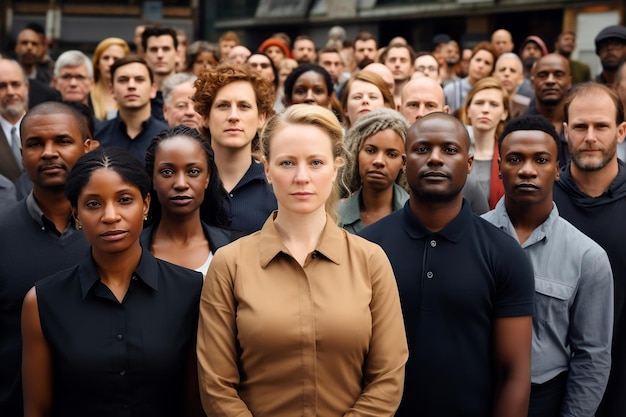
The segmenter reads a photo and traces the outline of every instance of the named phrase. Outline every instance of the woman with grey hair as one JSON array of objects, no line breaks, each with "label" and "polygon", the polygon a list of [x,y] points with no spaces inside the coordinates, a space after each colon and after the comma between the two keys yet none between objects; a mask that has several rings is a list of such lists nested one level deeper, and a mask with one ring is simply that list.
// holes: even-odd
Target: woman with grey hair
[{"label": "woman with grey hair", "polygon": [[342,178],[352,195],[339,203],[340,226],[352,233],[357,233],[364,227],[401,208],[409,197],[407,193],[399,184],[403,179],[403,169],[406,157],[405,152],[406,135],[409,126],[403,116],[394,110],[386,108],[380,108],[359,118],[346,135],[345,142],[353,158],[346,163],[342,170]]}]

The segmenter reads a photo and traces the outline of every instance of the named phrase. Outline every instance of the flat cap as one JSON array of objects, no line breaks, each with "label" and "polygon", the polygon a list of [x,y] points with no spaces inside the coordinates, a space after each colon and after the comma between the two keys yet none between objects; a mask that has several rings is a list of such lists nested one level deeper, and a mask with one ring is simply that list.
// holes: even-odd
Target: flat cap
[{"label": "flat cap", "polygon": [[596,54],[600,53],[599,52],[601,42],[610,39],[617,39],[622,41],[622,43],[626,43],[626,27],[619,25],[612,25],[607,27],[606,27],[599,32],[595,39]]}]

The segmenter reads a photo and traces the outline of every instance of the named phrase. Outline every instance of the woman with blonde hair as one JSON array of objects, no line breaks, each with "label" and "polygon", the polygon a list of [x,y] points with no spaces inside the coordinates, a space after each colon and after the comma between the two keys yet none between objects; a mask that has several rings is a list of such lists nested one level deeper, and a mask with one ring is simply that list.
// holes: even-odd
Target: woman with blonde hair
[{"label": "woman with blonde hair", "polygon": [[344,113],[344,124],[347,130],[362,116],[370,112],[379,108],[384,107],[391,109],[396,109],[393,95],[382,78],[373,72],[366,70],[362,70],[350,78],[345,86],[341,102],[341,107]]},{"label": "woman with blonde hair", "polygon": [[342,177],[351,194],[349,198],[341,201],[339,206],[340,226],[352,233],[357,233],[364,227],[403,207],[409,196],[399,183],[403,178],[402,169],[406,160],[405,149],[406,136],[409,125],[401,114],[392,109],[380,108],[360,118],[347,132],[345,141],[352,157],[342,169]]},{"label": "woman with blonde hair", "polygon": [[201,298],[197,349],[202,402],[206,415],[272,417],[311,415],[331,417],[350,415],[393,416],[402,396],[407,346],[397,289],[392,269],[383,251],[378,247],[338,227],[335,222],[334,206],[338,197],[337,172],[344,158],[342,129],[333,112],[320,106],[298,104],[271,118],[262,131],[261,144],[265,173],[277,196],[278,210],[272,213],[261,230],[220,249],[211,263]]},{"label": "woman with blonde hair", "polygon": [[497,143],[497,138],[509,117],[510,105],[508,93],[500,81],[492,77],[486,77],[476,82],[468,93],[464,107],[462,120],[467,125],[472,127],[473,135],[472,152],[474,156],[473,168],[470,175],[476,177],[488,201],[490,209],[494,208],[496,203],[504,194],[504,189],[502,181],[499,177],[499,168],[498,164],[499,154]]},{"label": "woman with blonde hair", "polygon": [[92,61],[94,72],[94,79],[95,83],[90,94],[91,103],[95,117],[101,120],[106,120],[114,118],[117,112],[118,106],[110,90],[111,80],[110,67],[116,60],[128,55],[130,50],[128,45],[122,38],[110,37],[101,41],[97,46],[94,52]]}]

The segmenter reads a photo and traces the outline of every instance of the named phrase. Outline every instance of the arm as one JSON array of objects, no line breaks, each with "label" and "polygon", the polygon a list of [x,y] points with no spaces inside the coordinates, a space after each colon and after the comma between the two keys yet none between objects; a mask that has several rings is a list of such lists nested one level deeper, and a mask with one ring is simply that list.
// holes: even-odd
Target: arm
[{"label": "arm", "polygon": [[201,296],[197,346],[198,366],[198,372],[202,405],[207,415],[218,417],[226,416],[253,417],[245,403],[238,395],[238,387],[240,380],[238,367],[239,357],[237,351],[236,303],[233,280],[224,248],[216,252],[204,282]]},{"label": "arm", "polygon": [[570,308],[569,344],[571,348],[571,356],[566,391],[560,416],[589,417],[593,416],[604,394],[611,366],[611,349],[613,326],[613,279],[610,264],[606,254],[598,248],[596,252],[586,254],[581,262],[582,272],[575,300]]},{"label": "arm", "polygon": [[185,382],[185,415],[188,417],[207,417],[203,410],[199,395],[198,372],[195,337],[194,340],[190,347],[187,364],[187,370]]},{"label": "arm", "polygon": [[375,417],[393,416],[400,403],[403,394],[405,365],[408,358],[408,350],[405,330],[396,281],[390,264],[382,249],[376,246],[374,253],[368,257],[369,269],[371,274],[372,292],[370,306],[372,321],[372,332],[369,349],[364,366],[364,387],[362,393],[353,406],[344,416],[358,417],[369,416]]},{"label": "arm", "polygon": [[27,294],[23,303],[21,324],[23,344],[22,359],[23,392],[24,398],[24,417],[40,417],[49,416],[52,403],[52,362],[50,350],[42,331],[39,315],[36,291],[33,287]]},{"label": "arm", "polygon": [[496,374],[496,394],[494,408],[494,417],[527,417],[530,391],[530,369],[532,326],[532,316],[518,316],[516,317],[501,317],[495,319],[494,334],[494,355]]}]

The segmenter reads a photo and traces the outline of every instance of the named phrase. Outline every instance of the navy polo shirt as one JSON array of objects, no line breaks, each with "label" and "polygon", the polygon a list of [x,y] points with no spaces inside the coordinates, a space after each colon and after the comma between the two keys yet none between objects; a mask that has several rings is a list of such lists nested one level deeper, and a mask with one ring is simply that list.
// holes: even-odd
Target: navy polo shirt
[{"label": "navy polo shirt", "polygon": [[118,113],[116,117],[101,124],[94,134],[95,138],[100,141],[100,146],[109,146],[121,148],[127,150],[140,160],[142,164],[145,164],[145,154],[153,138],[163,130],[168,129],[168,125],[164,122],[158,120],[152,116],[142,123],[142,130],[135,138],[131,138],[127,133],[127,126]]},{"label": "navy polo shirt", "polygon": [[252,160],[250,167],[238,183],[231,191],[226,193],[224,200],[224,207],[228,215],[230,222],[230,228],[235,231],[240,232],[247,235],[260,230],[267,219],[272,212],[277,209],[277,202],[271,186],[267,182],[267,181],[262,163]]},{"label": "navy polo shirt", "polygon": [[201,274],[154,258],[148,250],[143,250],[140,261],[131,278],[129,289],[120,303],[107,286],[101,282],[97,267],[91,256],[82,257],[80,264],[53,275],[36,283],[38,305],[42,330],[51,352],[54,392],[51,415],[67,416],[180,416],[184,415],[184,387],[191,370],[188,364],[194,353],[200,297],[203,280]]},{"label": "navy polo shirt", "polygon": [[530,261],[516,241],[486,221],[473,214],[469,203],[464,199],[461,212],[441,231],[434,233],[421,224],[412,212],[407,201],[403,209],[395,212],[362,230],[360,234],[367,239],[380,245],[389,257],[398,284],[409,345],[409,359],[407,363],[404,396],[396,417],[433,416],[491,416],[495,388],[493,346],[493,329],[495,318],[533,315],[534,277]]}]

